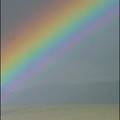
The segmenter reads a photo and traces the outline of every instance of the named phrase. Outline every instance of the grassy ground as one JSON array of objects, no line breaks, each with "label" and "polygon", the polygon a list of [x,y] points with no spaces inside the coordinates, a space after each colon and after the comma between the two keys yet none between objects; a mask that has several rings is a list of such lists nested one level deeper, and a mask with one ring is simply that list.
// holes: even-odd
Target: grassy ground
[{"label": "grassy ground", "polygon": [[19,106],[3,107],[2,110],[2,119],[0,120],[119,120],[118,115],[119,117],[118,105],[53,105],[39,106],[35,105],[37,106]]}]

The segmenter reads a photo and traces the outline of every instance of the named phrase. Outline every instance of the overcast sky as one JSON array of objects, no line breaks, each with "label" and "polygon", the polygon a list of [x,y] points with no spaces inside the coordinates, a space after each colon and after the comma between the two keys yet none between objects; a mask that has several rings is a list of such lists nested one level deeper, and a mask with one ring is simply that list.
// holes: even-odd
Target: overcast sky
[{"label": "overcast sky", "polygon": [[[82,43],[80,42],[66,53],[64,53],[65,55],[64,56],[60,58],[55,60],[51,66],[51,67],[45,69],[42,74],[41,73],[40,79],[47,82],[51,81],[52,82],[73,83],[77,83],[95,81],[101,81],[99,80],[107,81],[111,81],[118,80],[118,18],[117,13],[115,17],[113,14],[113,18],[109,20],[107,24],[104,26],[102,26],[89,37],[89,39]],[[41,10],[46,7],[47,7],[48,4],[52,4],[53,1],[56,2],[53,0],[2,0],[2,33],[3,37],[8,33],[9,33],[14,26],[16,26],[26,19],[29,16],[33,16],[31,15],[37,12],[35,11]],[[38,82],[37,79],[36,82]]]},{"label": "overcast sky", "polygon": [[[118,8],[116,6],[116,11],[110,19],[102,26],[101,26],[88,37],[84,40],[80,40],[76,45],[72,46],[69,50],[65,52],[59,57],[53,60],[52,61],[50,65],[41,71],[38,78],[28,82],[30,83],[24,86],[27,87],[33,87],[38,86],[42,84],[54,84],[52,83],[59,84],[75,84],[79,85],[83,83],[97,82],[99,83],[100,81],[107,82],[114,81],[112,82],[118,81],[118,16],[117,12]],[[14,27],[22,23],[27,18],[28,18],[38,11],[40,11],[45,8],[47,8],[47,5],[55,3],[56,0],[2,0],[2,37],[6,36]],[[108,102],[112,97],[116,100],[113,102],[117,101],[117,94],[116,90],[118,90],[118,86],[115,84],[112,96],[108,96]],[[98,90],[98,93],[96,92],[95,96],[103,89],[108,91],[111,92],[110,85],[108,87],[106,86]],[[106,94],[101,97],[101,101],[105,97],[108,92],[106,92]],[[13,102],[18,97],[11,97]],[[83,91],[87,94],[89,90],[88,90],[86,85],[86,91]],[[98,87],[93,85],[92,87],[93,87],[97,88]],[[31,92],[29,96],[30,98],[31,94]],[[89,98],[89,94],[88,96],[87,100]],[[18,96],[21,98],[22,98],[22,96]],[[27,98],[24,99],[27,101]],[[45,94],[49,96],[47,93]],[[116,97],[114,96],[116,93]],[[95,98],[95,100],[93,102],[97,100]],[[39,91],[38,88],[37,91]],[[50,99],[53,100],[53,98]],[[71,91],[73,90],[68,90]],[[34,90],[33,93],[34,95]],[[43,100],[44,102],[44,97]]]}]

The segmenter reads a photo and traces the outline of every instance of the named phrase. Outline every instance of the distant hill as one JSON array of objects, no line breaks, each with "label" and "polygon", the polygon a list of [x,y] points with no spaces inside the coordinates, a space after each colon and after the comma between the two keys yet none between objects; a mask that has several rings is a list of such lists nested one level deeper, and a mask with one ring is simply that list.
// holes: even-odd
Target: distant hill
[{"label": "distant hill", "polygon": [[101,81],[103,82],[94,82],[77,85],[72,85],[66,84],[68,85],[60,84],[43,84],[39,86],[23,90],[15,93],[11,93],[11,97],[10,97],[3,102],[3,103],[8,104],[62,104],[60,103],[67,104],[72,104],[77,103],[84,104],[89,103],[87,104],[98,103],[118,103],[118,97],[119,89],[118,82],[116,81],[109,81],[105,82]]}]

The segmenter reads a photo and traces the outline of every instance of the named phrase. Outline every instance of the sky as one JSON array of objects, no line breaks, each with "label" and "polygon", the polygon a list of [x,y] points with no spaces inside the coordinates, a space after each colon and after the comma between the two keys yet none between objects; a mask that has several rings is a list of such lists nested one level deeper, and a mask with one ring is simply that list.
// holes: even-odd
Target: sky
[{"label": "sky", "polygon": [[[95,82],[111,82],[111,81],[115,82],[119,80],[118,69],[118,64],[119,66],[118,59],[118,38],[119,34],[118,27],[118,5],[115,5],[108,10],[104,10],[97,18],[93,19],[92,24],[84,24],[88,27],[83,26],[83,30],[79,31],[77,37],[73,38],[77,42],[65,43],[60,43],[62,47],[58,50],[59,46],[53,48],[48,51],[42,60],[38,58],[38,62],[36,59],[30,64],[35,63],[32,67],[27,66],[23,72],[19,73],[18,77],[12,78],[15,80],[5,80],[8,81],[5,85],[3,83],[3,89],[10,91],[15,92],[19,90],[27,90],[27,88],[33,88],[37,86],[41,86],[43,84],[55,84],[72,85],[76,85],[87,84]],[[64,1],[54,0],[2,0],[2,40],[2,52],[4,56],[4,55],[4,51],[12,56],[12,51],[10,54],[7,48],[18,41],[22,40],[17,38],[16,36],[20,37],[20,35],[25,33],[24,28],[30,32],[29,23],[34,26],[32,19],[39,23],[38,13],[40,16],[44,15],[44,11],[50,7],[53,11],[53,15],[56,11],[54,11],[59,5],[62,10],[62,6],[65,4]],[[38,70],[39,67],[34,67],[40,64],[44,66]],[[6,58],[8,65],[9,63],[9,58],[10,57]],[[14,57],[17,53],[13,53],[13,59],[15,59]],[[68,10],[64,8],[64,12]],[[25,72],[25,75],[30,77],[24,77]],[[26,42],[28,38],[23,41]],[[27,45],[32,44],[28,42]],[[13,52],[18,50],[14,49]],[[5,65],[2,63],[3,68]],[[29,22],[27,27],[27,21]],[[35,71],[32,74],[31,71]],[[17,82],[21,80],[23,82]],[[24,32],[22,34],[21,30]],[[21,33],[19,36],[19,31]],[[33,34],[32,33],[28,34],[27,35]],[[3,56],[3,61],[5,60]],[[51,7],[54,6],[54,9]],[[60,53],[56,52],[60,51]],[[10,71],[12,71],[12,67]],[[117,85],[115,89],[118,87]],[[80,23],[81,21],[77,22]],[[65,50],[64,48],[65,45]],[[107,85],[106,88],[107,90]]]}]

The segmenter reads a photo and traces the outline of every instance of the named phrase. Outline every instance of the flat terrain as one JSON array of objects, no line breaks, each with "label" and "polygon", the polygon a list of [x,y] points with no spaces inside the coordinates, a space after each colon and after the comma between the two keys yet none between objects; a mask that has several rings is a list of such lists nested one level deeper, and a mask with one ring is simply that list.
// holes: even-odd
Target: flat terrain
[{"label": "flat terrain", "polygon": [[118,105],[79,105],[75,104],[77,105],[48,105],[42,106],[36,105],[32,106],[16,106],[2,107],[2,120],[119,120],[118,115],[119,117]]}]

